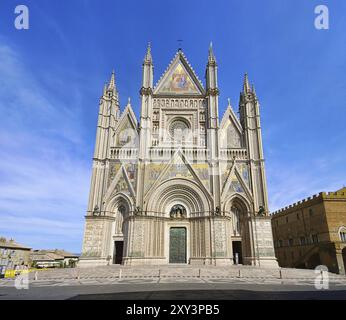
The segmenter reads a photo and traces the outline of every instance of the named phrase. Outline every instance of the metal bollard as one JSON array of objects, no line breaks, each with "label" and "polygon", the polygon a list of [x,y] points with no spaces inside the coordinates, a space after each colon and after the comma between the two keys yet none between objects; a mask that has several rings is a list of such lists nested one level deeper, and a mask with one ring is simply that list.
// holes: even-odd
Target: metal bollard
[{"label": "metal bollard", "polygon": [[283,270],[279,269],[279,279],[282,279],[282,271]]},{"label": "metal bollard", "polygon": [[119,279],[123,278],[122,277],[122,269],[120,269],[119,272]]},{"label": "metal bollard", "polygon": [[198,278],[201,278],[201,269],[199,269],[199,273]]},{"label": "metal bollard", "polygon": [[159,280],[161,277],[161,270],[159,268],[158,275]]}]

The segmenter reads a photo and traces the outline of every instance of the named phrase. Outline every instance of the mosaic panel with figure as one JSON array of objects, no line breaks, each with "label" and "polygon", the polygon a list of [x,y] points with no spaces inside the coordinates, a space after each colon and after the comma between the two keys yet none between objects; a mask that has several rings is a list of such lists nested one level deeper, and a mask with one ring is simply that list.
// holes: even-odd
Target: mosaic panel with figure
[{"label": "mosaic panel with figure", "polygon": [[168,79],[164,82],[160,90],[160,93],[164,93],[168,94],[172,93],[177,94],[198,94],[200,93],[198,89],[189,75],[181,63],[178,63],[171,73],[168,75]]}]

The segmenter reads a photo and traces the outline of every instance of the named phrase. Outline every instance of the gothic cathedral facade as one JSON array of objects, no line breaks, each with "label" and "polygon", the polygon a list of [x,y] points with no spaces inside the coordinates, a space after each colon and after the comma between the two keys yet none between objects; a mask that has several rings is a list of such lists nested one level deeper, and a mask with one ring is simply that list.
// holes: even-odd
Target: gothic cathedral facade
[{"label": "gothic cathedral facade", "polygon": [[243,264],[261,266],[276,266],[268,207],[267,193],[260,120],[260,107],[254,87],[250,85],[246,74],[239,104],[239,119],[229,103],[223,116],[219,122],[219,94],[216,57],[210,45],[205,75],[205,85],[200,81],[180,48],[155,86],[151,49],[149,44],[144,60],[141,93],[140,119],[138,123],[129,100],[124,110],[120,111],[118,93],[113,72],[110,82],[105,87],[100,102],[90,193],[85,225],[82,254],[80,266],[113,264],[136,265],[182,264],[213,265]]}]

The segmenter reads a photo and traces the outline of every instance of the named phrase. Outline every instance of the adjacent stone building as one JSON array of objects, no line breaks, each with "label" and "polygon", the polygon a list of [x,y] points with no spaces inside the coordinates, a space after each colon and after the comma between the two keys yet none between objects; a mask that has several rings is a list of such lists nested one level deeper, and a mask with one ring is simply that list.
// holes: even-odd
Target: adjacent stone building
[{"label": "adjacent stone building", "polygon": [[75,254],[68,252],[64,250],[54,249],[56,250],[34,250],[31,255],[32,266],[39,268],[64,267],[74,267],[79,260],[79,256]]},{"label": "adjacent stone building", "polygon": [[18,243],[12,239],[8,240],[4,237],[0,237],[0,274],[4,270],[9,269],[13,269],[17,266],[21,266],[24,265],[29,266],[31,262],[30,257],[31,248]]},{"label": "adjacent stone building", "polygon": [[143,61],[143,75],[140,93],[140,121],[136,120],[130,101],[121,113],[114,72],[109,83],[105,87],[100,101],[90,194],[87,212],[82,253],[80,265],[124,264],[128,265],[155,264],[198,264],[229,265],[235,262],[251,265],[277,266],[273,246],[268,204],[260,119],[260,106],[254,87],[250,85],[246,74],[240,96],[238,117],[229,103],[223,116],[219,121],[219,98],[217,62],[211,45],[210,47],[203,85],[180,48],[177,52],[168,67],[154,87],[154,68],[150,45]]},{"label": "adjacent stone building", "polygon": [[346,187],[336,192],[321,193],[310,198],[306,199],[273,213],[272,218],[272,226],[276,256],[281,267],[304,268],[314,268],[319,265],[324,265],[328,267],[331,272],[345,274],[346,258]]}]

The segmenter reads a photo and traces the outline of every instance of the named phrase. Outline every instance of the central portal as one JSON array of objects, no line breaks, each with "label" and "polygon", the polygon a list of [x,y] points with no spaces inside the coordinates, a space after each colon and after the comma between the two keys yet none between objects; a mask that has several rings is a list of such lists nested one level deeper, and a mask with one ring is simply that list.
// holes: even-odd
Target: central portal
[{"label": "central portal", "polygon": [[169,263],[182,263],[182,264],[186,263],[187,258],[186,257],[186,228],[182,227],[174,227],[170,228],[170,234],[169,255]]}]

